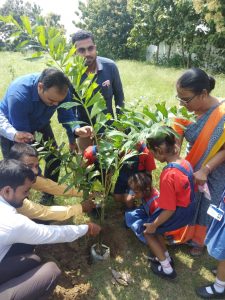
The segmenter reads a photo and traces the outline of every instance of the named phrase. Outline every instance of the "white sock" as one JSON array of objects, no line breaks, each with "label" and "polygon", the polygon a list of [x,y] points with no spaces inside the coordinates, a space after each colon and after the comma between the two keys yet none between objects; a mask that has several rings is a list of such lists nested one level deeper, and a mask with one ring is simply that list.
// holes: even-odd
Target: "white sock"
[{"label": "white sock", "polygon": [[168,259],[167,257],[164,261],[159,261],[163,270],[166,274],[171,274],[173,272],[173,268],[172,268]]},{"label": "white sock", "polygon": [[170,262],[171,262],[171,258],[169,253],[170,252],[166,251],[164,253],[166,257],[169,261]]},{"label": "white sock", "polygon": [[[214,284],[214,287],[217,293],[223,293],[225,289],[225,283],[224,281],[220,281],[217,277]],[[212,288],[209,285],[207,288],[206,286],[206,290],[209,294],[213,294]]]},{"label": "white sock", "polygon": [[221,293],[223,293],[225,289],[225,282],[220,280],[216,277],[215,284],[214,282],[214,287],[216,291],[216,292]]}]

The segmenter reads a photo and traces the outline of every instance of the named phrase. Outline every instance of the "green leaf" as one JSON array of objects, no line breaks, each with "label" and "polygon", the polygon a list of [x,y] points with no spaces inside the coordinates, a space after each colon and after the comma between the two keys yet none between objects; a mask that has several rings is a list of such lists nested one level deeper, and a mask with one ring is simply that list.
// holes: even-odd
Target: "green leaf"
[{"label": "green leaf", "polygon": [[87,101],[86,106],[87,108],[93,105],[100,100],[101,102],[102,98],[104,101],[104,99],[100,92],[97,92],[97,93],[93,95],[89,101]]},{"label": "green leaf", "polygon": [[61,178],[60,177],[59,184],[66,183],[68,178],[70,178],[70,177],[72,174],[72,172],[70,172],[66,174]]},{"label": "green leaf", "polygon": [[155,114],[156,113],[154,113],[150,111],[149,110],[147,106],[146,105],[143,109],[143,114],[145,114],[147,116],[155,122],[157,122],[157,118]]},{"label": "green leaf", "polygon": [[71,57],[72,56],[73,56],[76,51],[76,48],[74,47],[73,46],[67,54],[65,58],[63,59],[62,64],[64,65]]},{"label": "green leaf", "polygon": [[45,28],[44,26],[40,26],[39,28],[39,32],[38,39],[41,45],[41,46],[45,47],[46,45],[46,39],[45,32]]},{"label": "green leaf", "polygon": [[32,30],[29,18],[26,16],[21,16],[20,18],[26,30],[29,35],[32,35]]},{"label": "green leaf", "polygon": [[113,131],[107,132],[107,136],[110,137],[118,137],[116,136],[120,137],[123,137],[124,139],[127,135],[125,133],[115,130],[111,130]]},{"label": "green leaf", "polygon": [[98,113],[102,112],[105,108],[105,101],[102,97],[102,99],[98,99],[100,100],[94,104],[91,110],[91,114],[90,116],[92,120]]},{"label": "green leaf", "polygon": [[168,112],[165,106],[165,102],[161,103],[157,103],[156,106],[157,110],[161,112],[164,117],[167,118],[168,116]]},{"label": "green leaf", "polygon": [[92,178],[93,179],[95,177],[100,175],[100,172],[97,170],[88,174],[88,179],[90,182]]},{"label": "green leaf", "polygon": [[74,183],[71,183],[71,185],[70,183],[64,191],[64,193],[65,193],[71,189],[74,188]]},{"label": "green leaf", "polygon": [[18,50],[22,48],[28,44],[29,44],[29,40],[24,40],[26,41],[23,41],[16,46],[17,51]]},{"label": "green leaf", "polygon": [[103,192],[104,191],[104,187],[103,187],[101,182],[99,180],[95,180],[92,185],[92,189],[90,190],[98,192]]},{"label": "green leaf", "polygon": [[62,108],[67,109],[67,110],[72,108],[73,107],[79,106],[82,104],[75,102],[66,102],[61,104],[56,108],[59,109],[57,108]]}]

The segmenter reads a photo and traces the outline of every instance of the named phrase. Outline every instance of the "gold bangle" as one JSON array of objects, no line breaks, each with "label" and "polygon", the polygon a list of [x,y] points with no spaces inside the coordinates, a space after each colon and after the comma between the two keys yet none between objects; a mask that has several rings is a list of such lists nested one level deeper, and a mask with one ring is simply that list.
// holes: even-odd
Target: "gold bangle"
[{"label": "gold bangle", "polygon": [[207,169],[209,173],[210,174],[212,170],[210,166],[207,164],[205,166]]}]

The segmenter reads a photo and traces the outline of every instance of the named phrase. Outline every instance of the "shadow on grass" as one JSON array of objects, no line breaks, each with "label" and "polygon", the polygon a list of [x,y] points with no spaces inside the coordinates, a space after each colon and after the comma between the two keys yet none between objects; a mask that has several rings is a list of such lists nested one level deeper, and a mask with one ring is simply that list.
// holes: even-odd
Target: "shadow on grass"
[{"label": "shadow on grass", "polygon": [[[168,246],[169,251],[175,260],[175,266],[178,276],[174,281],[163,280],[152,273],[147,260],[147,256],[148,250],[146,246],[139,242],[131,231],[125,228],[123,220],[123,214],[119,211],[112,210],[110,215],[107,220],[103,236],[103,242],[111,247],[111,257],[109,261],[90,264],[89,255],[90,246],[97,241],[92,238],[84,238],[69,244],[63,244],[43,246],[39,247],[40,255],[47,260],[55,260],[63,271],[60,281],[51,299],[58,300],[64,299],[68,300],[73,299],[113,299],[122,300],[127,299],[131,300],[135,299],[180,299],[184,300],[195,299],[199,299],[195,294],[195,288],[215,279],[209,270],[215,266],[216,262],[208,256],[207,251],[200,257],[191,257],[189,253],[190,248],[184,245],[178,246]],[[112,276],[110,268],[130,274],[134,281],[127,286],[113,285],[112,280]]]}]

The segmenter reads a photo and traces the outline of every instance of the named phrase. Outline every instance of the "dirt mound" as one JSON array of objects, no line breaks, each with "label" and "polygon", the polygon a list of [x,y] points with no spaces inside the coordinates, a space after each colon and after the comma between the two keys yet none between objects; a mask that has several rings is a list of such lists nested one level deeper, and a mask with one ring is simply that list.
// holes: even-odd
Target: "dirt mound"
[{"label": "dirt mound", "polygon": [[[91,263],[90,256],[90,248],[94,243],[98,242],[98,238],[91,238],[86,236],[76,241],[71,243],[51,245],[44,245],[36,247],[36,253],[45,261],[55,261],[62,271],[62,275],[53,294],[49,299],[53,300],[64,300],[77,299],[82,300],[91,299],[95,299],[96,291],[91,285],[88,280],[91,273],[94,267]],[[106,219],[104,227],[102,231],[102,239],[103,243],[110,247],[110,252],[112,259],[118,255],[122,255],[127,247],[127,230],[124,225],[123,216],[120,212],[115,212],[111,217]]]}]

